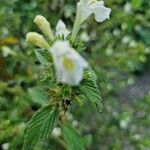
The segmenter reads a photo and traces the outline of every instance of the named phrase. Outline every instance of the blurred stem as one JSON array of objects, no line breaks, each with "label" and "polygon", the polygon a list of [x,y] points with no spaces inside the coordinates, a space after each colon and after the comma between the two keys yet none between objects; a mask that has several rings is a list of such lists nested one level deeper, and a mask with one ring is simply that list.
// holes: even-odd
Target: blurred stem
[{"label": "blurred stem", "polygon": [[78,5],[77,8],[76,16],[73,28],[72,35],[71,37],[74,39],[77,35],[80,29],[81,21],[81,17]]},{"label": "blurred stem", "polygon": [[80,28],[80,26],[78,22],[76,20],[78,19],[75,19],[75,21],[72,33],[72,38],[75,38],[77,35]]},{"label": "blurred stem", "polygon": [[65,142],[61,139],[52,135],[50,138],[52,140],[60,146],[65,150],[69,150]]}]

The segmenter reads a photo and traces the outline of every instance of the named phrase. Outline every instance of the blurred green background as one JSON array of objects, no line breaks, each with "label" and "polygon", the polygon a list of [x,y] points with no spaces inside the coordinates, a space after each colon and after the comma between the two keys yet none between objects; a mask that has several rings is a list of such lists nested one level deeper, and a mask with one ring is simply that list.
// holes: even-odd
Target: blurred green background
[{"label": "blurred green background", "polygon": [[[82,135],[88,135],[88,140],[89,150],[150,150],[150,0],[105,0],[105,5],[113,10],[110,19],[100,24],[94,21],[94,16],[90,18],[81,31],[79,37],[87,47],[83,55],[87,59],[98,75],[98,81],[103,99],[103,112],[99,114],[91,104],[87,103],[81,107],[75,106],[71,109],[74,116],[74,123],[78,128]],[[74,21],[77,1],[73,0],[0,0],[0,149],[5,150],[20,150],[22,146],[25,128],[27,123],[35,111],[46,103],[45,96],[40,93],[42,85],[41,80],[42,68],[35,56],[33,47],[25,42],[26,33],[30,31],[39,31],[33,21],[35,16],[40,14],[46,17],[50,22],[54,30],[58,19],[62,19],[71,31]],[[62,150],[59,146],[52,141],[47,141],[42,145],[37,147],[37,150]]]}]

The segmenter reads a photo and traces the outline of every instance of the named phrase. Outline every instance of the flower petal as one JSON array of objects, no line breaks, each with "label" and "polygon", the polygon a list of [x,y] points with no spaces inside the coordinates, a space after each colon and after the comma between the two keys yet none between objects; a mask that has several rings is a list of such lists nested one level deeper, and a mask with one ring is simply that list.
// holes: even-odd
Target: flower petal
[{"label": "flower petal", "polygon": [[104,2],[102,1],[98,1],[100,2],[97,2],[92,5],[91,4],[91,9],[95,15],[95,20],[98,22],[102,22],[107,19],[109,19],[110,14],[111,10],[111,9],[104,6]]},{"label": "flower petal", "polygon": [[52,55],[55,67],[57,77],[57,81],[63,83],[68,84],[74,86],[79,84],[83,77],[83,75],[84,69],[88,67],[88,64],[84,58],[70,46],[68,41],[57,41],[50,50],[50,51]]},{"label": "flower petal", "polygon": [[77,12],[80,17],[80,20],[78,20],[80,23],[81,24],[92,14],[92,10],[90,8],[90,4],[91,6],[90,1],[85,0],[84,2],[84,0],[79,2],[78,3],[77,8]]},{"label": "flower petal", "polygon": [[49,52],[52,53],[53,56],[56,57],[61,57],[68,53],[70,50],[70,46],[68,41],[56,41],[54,45],[53,44],[52,48],[49,49]]},{"label": "flower petal", "polygon": [[76,67],[73,72],[63,72],[62,81],[60,82],[65,83],[72,85],[73,86],[79,85],[79,84],[81,81],[83,77],[83,71],[84,71],[82,67],[76,66]]}]

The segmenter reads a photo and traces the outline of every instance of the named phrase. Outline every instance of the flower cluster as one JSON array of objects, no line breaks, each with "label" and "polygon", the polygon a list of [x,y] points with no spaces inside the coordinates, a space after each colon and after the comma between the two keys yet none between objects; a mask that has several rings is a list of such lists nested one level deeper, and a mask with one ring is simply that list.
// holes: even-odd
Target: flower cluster
[{"label": "flower cluster", "polygon": [[[91,0],[80,0],[77,5],[77,9],[76,18],[74,24],[73,30],[71,33],[66,27],[66,26],[62,20],[59,20],[56,27],[56,30],[55,35],[53,32],[49,23],[43,16],[39,15],[35,17],[34,21],[35,23],[43,33],[44,35],[43,36],[35,32],[29,32],[26,37],[27,42],[31,43],[41,48],[47,49],[50,54],[51,54],[55,68],[57,79],[58,82],[68,84],[73,86],[75,85],[79,85],[83,77],[84,69],[88,68],[88,64],[86,60],[72,47],[71,46],[69,41],[67,37],[71,34],[71,39],[75,38],[79,31],[82,24],[87,20],[90,15],[94,13],[95,15],[95,19],[97,22],[101,22],[109,18],[109,17],[111,10],[110,8],[106,8],[103,1]],[[51,45],[46,41],[44,37],[48,38],[53,44]],[[63,40],[57,40],[56,41],[57,37],[63,37]]]}]

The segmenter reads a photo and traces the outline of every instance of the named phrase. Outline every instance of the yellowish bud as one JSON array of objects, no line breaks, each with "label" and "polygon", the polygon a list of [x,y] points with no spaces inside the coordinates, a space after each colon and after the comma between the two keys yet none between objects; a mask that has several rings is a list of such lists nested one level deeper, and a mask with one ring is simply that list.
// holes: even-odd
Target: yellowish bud
[{"label": "yellowish bud", "polygon": [[53,40],[54,38],[53,31],[52,33],[51,27],[49,23],[46,19],[46,18],[40,15],[39,15],[35,17],[34,22],[40,29],[49,39]]},{"label": "yellowish bud", "polygon": [[26,41],[41,48],[45,48],[48,49],[50,47],[46,40],[45,40],[43,36],[35,32],[29,32],[26,36]]}]

